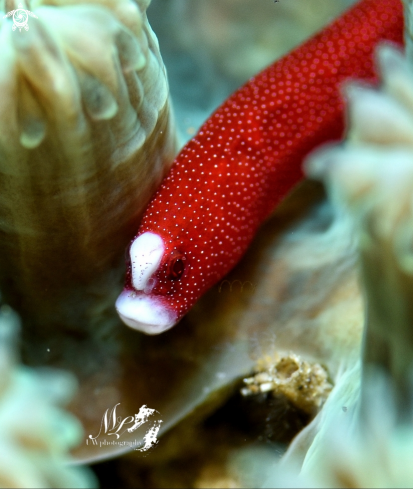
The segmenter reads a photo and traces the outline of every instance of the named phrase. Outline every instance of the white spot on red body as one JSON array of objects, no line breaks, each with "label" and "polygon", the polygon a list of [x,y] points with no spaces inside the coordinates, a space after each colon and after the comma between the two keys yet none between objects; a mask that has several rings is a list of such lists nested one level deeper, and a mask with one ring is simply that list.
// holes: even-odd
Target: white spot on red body
[{"label": "white spot on red body", "polygon": [[148,283],[150,278],[158,268],[164,253],[164,244],[162,238],[158,235],[150,232],[146,232],[138,236],[133,242],[130,248],[130,254],[132,278],[131,282],[135,290],[141,290],[148,289]]}]

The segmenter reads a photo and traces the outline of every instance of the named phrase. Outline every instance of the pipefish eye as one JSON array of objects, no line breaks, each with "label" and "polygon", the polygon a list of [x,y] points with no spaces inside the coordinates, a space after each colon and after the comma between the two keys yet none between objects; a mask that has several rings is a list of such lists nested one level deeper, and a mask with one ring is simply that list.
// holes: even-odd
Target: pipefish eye
[{"label": "pipefish eye", "polygon": [[170,262],[169,267],[169,279],[175,281],[179,280],[182,276],[184,272],[185,268],[185,257],[181,255],[176,255],[178,256],[174,256]]}]

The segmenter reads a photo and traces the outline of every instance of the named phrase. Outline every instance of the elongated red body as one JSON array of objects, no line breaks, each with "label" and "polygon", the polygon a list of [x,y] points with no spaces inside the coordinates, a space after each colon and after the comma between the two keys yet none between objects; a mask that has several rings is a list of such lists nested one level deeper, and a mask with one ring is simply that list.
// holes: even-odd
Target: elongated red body
[{"label": "elongated red body", "polygon": [[309,41],[253,78],[235,93],[212,115],[178,156],[170,172],[150,203],[130,251],[130,263],[124,291],[117,301],[117,310],[126,324],[153,335],[172,327],[189,309],[203,293],[230,271],[243,255],[260,225],[276,205],[302,176],[302,160],[318,144],[341,137],[344,125],[343,116],[344,103],[340,95],[340,85],[348,78],[374,79],[373,64],[373,50],[379,40],[386,39],[401,44],[403,29],[403,8],[400,0],[363,0],[344,15]]}]

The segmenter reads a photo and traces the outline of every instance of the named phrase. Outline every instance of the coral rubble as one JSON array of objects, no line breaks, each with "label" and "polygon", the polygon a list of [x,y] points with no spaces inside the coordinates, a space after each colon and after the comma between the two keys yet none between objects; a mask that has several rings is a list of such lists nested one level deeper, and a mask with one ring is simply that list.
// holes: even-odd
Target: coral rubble
[{"label": "coral rubble", "polygon": [[328,379],[328,375],[324,367],[317,363],[311,363],[302,359],[296,354],[290,353],[289,355],[279,358],[274,361],[268,359],[265,365],[254,375],[244,379],[245,386],[240,392],[245,396],[261,393],[270,393],[274,396],[282,395],[296,407],[313,416],[322,406],[330,393],[332,386]]}]

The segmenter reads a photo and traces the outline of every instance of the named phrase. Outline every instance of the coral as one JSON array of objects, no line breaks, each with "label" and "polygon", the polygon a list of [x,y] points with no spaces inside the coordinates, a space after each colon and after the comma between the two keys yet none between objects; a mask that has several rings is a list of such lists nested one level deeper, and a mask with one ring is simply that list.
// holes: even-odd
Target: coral
[{"label": "coral", "polygon": [[282,464],[275,469],[264,487],[412,487],[413,473],[409,462],[413,446],[411,383],[413,367],[411,333],[412,318],[411,297],[413,286],[412,234],[413,148],[413,71],[410,64],[400,52],[389,46],[383,46],[377,51],[382,78],[380,89],[352,84],[345,89],[349,100],[348,136],[344,144],[321,149],[313,155],[308,164],[309,175],[325,180],[331,197],[347,216],[351,216],[359,250],[360,272],[364,290],[366,314],[362,358],[345,370],[320,414],[296,439],[285,456]]},{"label": "coral", "polygon": [[12,30],[12,16],[3,20],[3,14],[17,7],[17,2],[1,0],[0,5],[0,205],[0,279],[7,301],[22,315],[25,336],[30,329],[33,338],[46,337],[56,331],[69,330],[82,334],[99,326],[117,324],[113,306],[124,269],[124,250],[139,222],[142,212],[170,165],[176,150],[176,139],[172,121],[166,72],[159,54],[157,41],[146,19],[147,1],[103,0],[84,2],[77,0],[35,0],[27,2],[27,6],[38,18],[29,17],[29,30]]},{"label": "coral", "polygon": [[411,196],[413,189],[413,71],[400,52],[384,45],[378,53],[383,82],[380,90],[352,84],[347,89],[349,101],[349,133],[346,145],[325,149],[315,155],[309,165],[309,170],[312,175],[324,178],[330,190],[331,198],[344,208],[353,218],[360,251],[360,261],[366,301],[366,318],[363,359],[364,371],[368,371],[369,367],[379,367],[388,373],[396,387],[400,415],[407,404],[410,381],[410,373],[413,368],[411,328],[413,317],[409,298],[413,292],[412,227],[413,217]]},{"label": "coral", "polygon": [[3,305],[0,309],[0,461],[0,487],[8,488],[33,487],[39,488],[88,487],[96,487],[96,480],[88,469],[68,466],[71,459],[68,451],[77,445],[82,437],[82,429],[78,420],[61,408],[72,398],[76,387],[75,379],[67,373],[53,370],[34,370],[18,364],[16,350],[16,343],[19,321],[16,314],[7,306]]},{"label": "coral", "polygon": [[[263,487],[321,487],[344,488],[367,487],[411,487],[413,482],[413,472],[410,461],[413,445],[413,430],[411,424],[413,412],[409,403],[409,421],[402,423],[398,422],[398,415],[394,401],[392,384],[389,379],[378,373],[369,379],[369,385],[364,397],[368,401],[364,419],[360,417],[361,361],[344,371],[322,410],[312,423],[299,434],[280,463],[275,466]],[[310,445],[305,446],[306,436],[313,440]]]},{"label": "coral", "polygon": [[245,386],[240,392],[245,396],[261,393],[270,393],[274,396],[283,396],[296,407],[311,415],[315,414],[325,402],[332,388],[332,386],[328,379],[328,375],[325,368],[317,363],[311,363],[302,359],[294,353],[290,353],[275,360],[268,359],[262,366],[257,373],[250,377],[244,379]]}]

